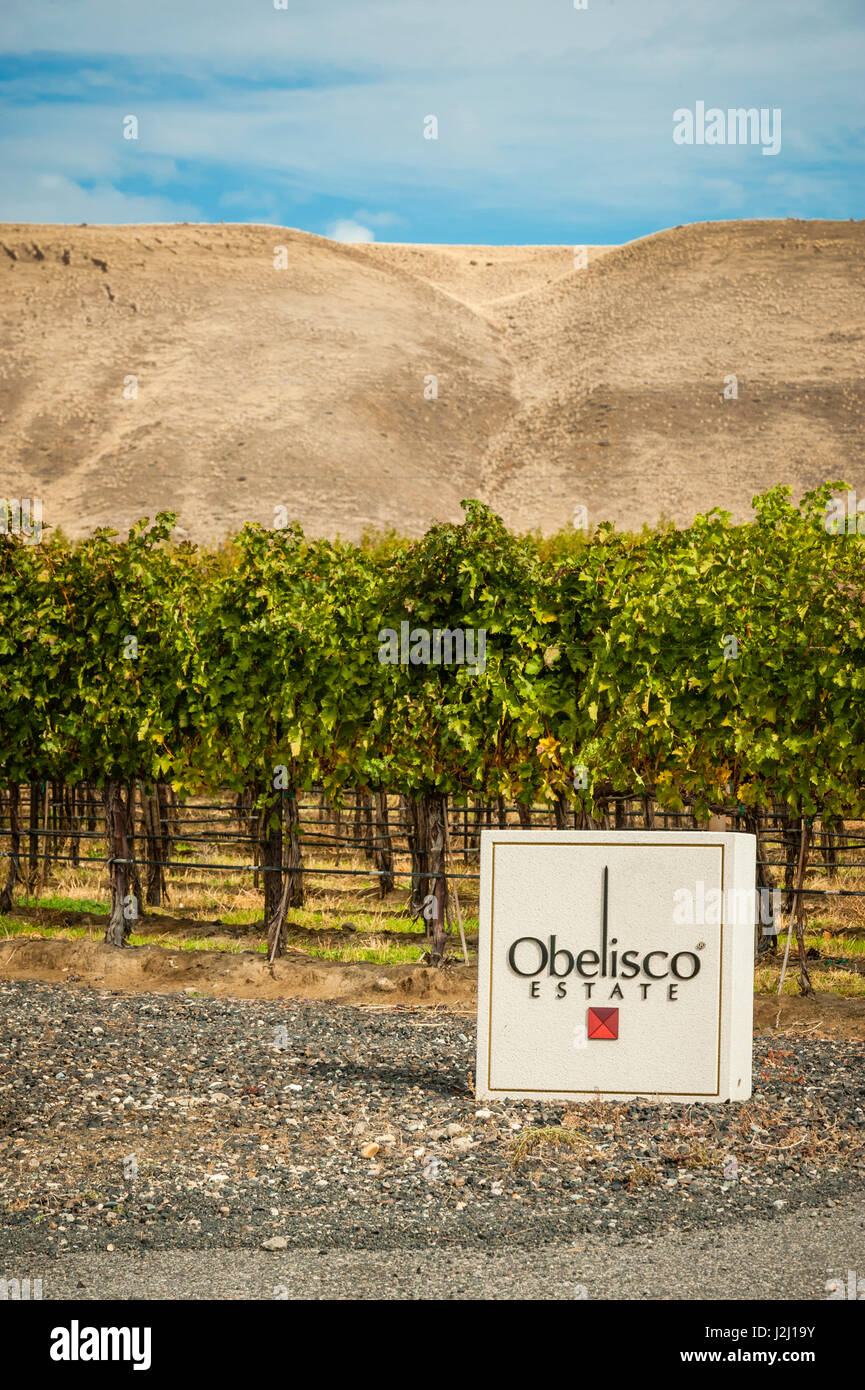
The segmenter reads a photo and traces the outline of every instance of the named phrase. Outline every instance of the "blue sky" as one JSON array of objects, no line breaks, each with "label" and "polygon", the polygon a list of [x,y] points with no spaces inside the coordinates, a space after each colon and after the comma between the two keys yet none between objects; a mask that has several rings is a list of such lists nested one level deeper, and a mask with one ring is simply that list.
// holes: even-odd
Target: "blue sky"
[{"label": "blue sky", "polygon": [[[861,94],[865,55],[865,7],[860,0],[642,0],[590,0],[583,11],[564,0],[289,0],[287,10],[264,0],[3,0],[0,30],[0,221],[113,223],[175,221],[270,222],[346,239],[495,244],[619,242],[684,222],[745,217],[862,217],[865,213],[865,106]],[[700,101],[708,106],[782,109],[782,148],[776,157],[763,156],[760,146],[674,144],[672,112]],[[139,139],[122,138],[126,115],[138,117]],[[437,116],[438,140],[424,140],[424,117]]]}]

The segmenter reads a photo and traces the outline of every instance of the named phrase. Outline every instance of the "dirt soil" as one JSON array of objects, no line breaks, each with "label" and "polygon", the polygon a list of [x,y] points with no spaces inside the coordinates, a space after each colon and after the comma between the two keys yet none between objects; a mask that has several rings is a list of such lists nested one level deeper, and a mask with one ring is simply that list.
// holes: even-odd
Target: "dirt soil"
[{"label": "dirt soil", "polygon": [[[586,268],[576,267],[573,246],[498,247],[341,244],[290,229],[245,225],[69,226],[0,224],[0,472],[8,495],[44,498],[45,520],[75,537],[101,525],[123,528],[158,509],[176,510],[191,539],[212,540],[252,519],[272,526],[280,505],[311,534],[356,537],[373,525],[417,534],[436,520],[459,519],[462,497],[488,500],[511,526],[559,529],[584,505],[591,526],[606,518],[632,530],[665,514],[682,523],[714,504],[745,520],[754,493],[780,481],[799,492],[839,474],[865,494],[865,399],[858,387],[865,368],[865,223],[789,220],[694,224],[667,230],[626,245],[588,247]],[[724,399],[725,380],[737,377],[737,398]]]},{"label": "dirt soil", "polygon": [[172,949],[156,946],[118,948],[92,941],[16,937],[0,943],[0,979],[33,980],[94,986],[123,991],[181,992],[255,999],[300,998],[384,1005],[405,1004],[443,1004],[459,1008],[473,1007],[476,996],[476,969],[459,964],[449,964],[442,970],[409,964],[383,966],[361,962],[343,963],[309,957],[295,950],[271,964],[262,953]]},{"label": "dirt soil", "polygon": [[[35,980],[124,991],[194,994],[252,999],[299,998],[388,1007],[399,1005],[443,1006],[463,1012],[475,1012],[477,992],[477,972],[475,964],[448,963],[442,971],[415,964],[386,965],[321,960],[293,950],[272,964],[258,952],[231,953],[217,950],[175,950],[158,946],[117,948],[93,941],[17,937],[0,942],[0,980]],[[865,1000],[818,992],[815,998],[760,996],[755,997],[755,1032],[790,1032],[849,1039],[865,1039]]]}]

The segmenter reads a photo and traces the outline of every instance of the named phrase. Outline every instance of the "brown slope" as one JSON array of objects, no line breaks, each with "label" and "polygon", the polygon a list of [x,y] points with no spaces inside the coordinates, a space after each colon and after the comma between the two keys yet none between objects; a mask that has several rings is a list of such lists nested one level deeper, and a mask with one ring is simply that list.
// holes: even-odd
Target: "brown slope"
[{"label": "brown slope", "polygon": [[[350,247],[286,229],[200,226],[72,228],[0,227],[2,303],[0,410],[3,437],[0,494],[44,496],[47,516],[74,535],[100,523],[121,527],[160,508],[178,510],[190,535],[204,539],[251,518],[270,524],[281,503],[311,531],[356,534],[372,523],[422,530],[432,516],[459,513],[459,499],[479,492],[483,440],[514,407],[500,332],[471,310],[397,267],[379,266]],[[424,400],[424,376],[439,376],[439,401]],[[127,375],[138,376],[138,399],[125,401],[122,388]],[[288,268],[274,269],[274,246],[286,247]]]},{"label": "brown slope", "polygon": [[[846,476],[865,497],[861,380],[865,339],[864,224],[790,221],[695,224],[616,248],[590,248],[588,270],[574,270],[572,247],[345,246],[287,229],[241,226],[1,227],[0,494],[44,496],[47,516],[75,535],[101,523],[121,527],[162,507],[178,510],[189,534],[202,540],[250,518],[270,522],[280,503],[311,532],[357,535],[369,523],[417,531],[436,518],[458,516],[461,496],[484,495],[513,525],[561,526],[577,504],[631,527],[666,513],[682,520],[715,503],[745,517],[752,493],[779,480],[801,490],[827,477]],[[123,381],[130,373],[139,377],[138,400],[123,400]],[[739,377],[739,400],[723,400],[723,377]],[[424,376],[438,376],[439,400],[424,400]],[[286,246],[288,269],[273,269],[273,247]]]},{"label": "brown slope", "polygon": [[[521,297],[531,295],[561,283],[574,273],[575,248],[558,246],[443,246],[416,244],[376,243],[362,246],[362,255],[375,263],[402,270],[422,279],[501,325],[504,306]],[[585,247],[590,264],[614,247]]]},{"label": "brown slope", "polygon": [[[865,439],[862,382],[865,348],[865,224],[789,221],[697,225],[671,230],[612,251],[585,271],[512,306],[508,314],[509,348],[515,363],[515,388],[524,405],[489,446],[483,487],[507,516],[527,522],[526,496],[536,499],[536,520],[546,528],[564,523],[577,503],[587,505],[591,522],[608,517],[633,528],[664,513],[682,521],[714,504],[746,518],[752,495],[775,482],[787,482],[797,494],[827,478],[847,477],[865,495]],[[724,378],[738,377],[738,399],[724,399]]]}]

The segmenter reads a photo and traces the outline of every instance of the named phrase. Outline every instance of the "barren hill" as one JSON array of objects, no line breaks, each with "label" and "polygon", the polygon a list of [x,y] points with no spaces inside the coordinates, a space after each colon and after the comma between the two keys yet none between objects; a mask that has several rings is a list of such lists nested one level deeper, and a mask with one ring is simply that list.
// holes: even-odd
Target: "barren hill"
[{"label": "barren hill", "polygon": [[[0,225],[0,496],[43,496],[46,518],[74,535],[171,508],[194,539],[213,538],[251,518],[270,524],[279,505],[312,533],[356,536],[370,524],[417,532],[434,520],[458,517],[461,497],[483,496],[514,526],[558,528],[585,504],[591,524],[608,517],[629,528],[666,514],[682,521],[716,503],[745,518],[753,492],[780,480],[800,491],[828,477],[845,477],[865,496],[862,377],[865,363],[865,223],[788,221],[693,224],[622,246],[589,248],[587,268],[575,268],[574,247],[469,247],[338,243],[283,228],[224,224],[104,227]],[[724,399],[724,384],[735,375],[738,398]]]}]

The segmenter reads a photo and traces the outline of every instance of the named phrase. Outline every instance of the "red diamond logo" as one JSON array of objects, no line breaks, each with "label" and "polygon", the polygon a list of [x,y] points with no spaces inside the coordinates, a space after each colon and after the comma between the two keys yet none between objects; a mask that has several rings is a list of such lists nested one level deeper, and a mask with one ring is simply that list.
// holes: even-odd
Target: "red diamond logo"
[{"label": "red diamond logo", "polygon": [[589,1039],[602,1040],[618,1040],[618,1023],[619,1009],[615,1008],[589,1007],[588,1011],[587,1032]]}]

